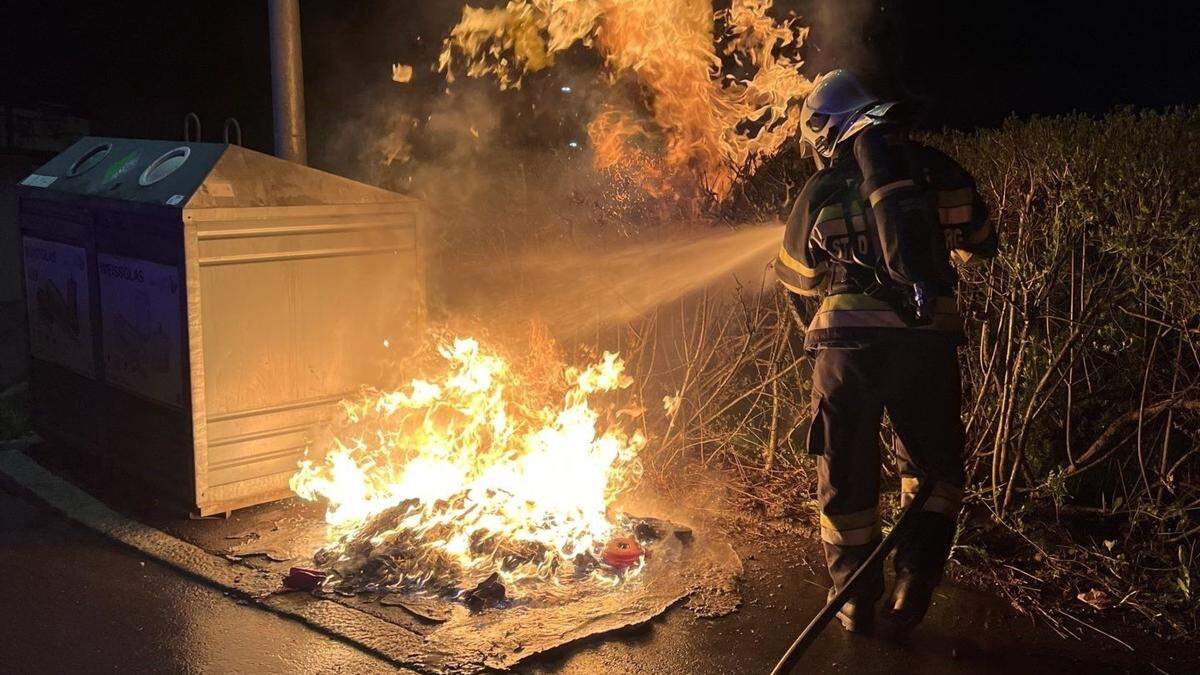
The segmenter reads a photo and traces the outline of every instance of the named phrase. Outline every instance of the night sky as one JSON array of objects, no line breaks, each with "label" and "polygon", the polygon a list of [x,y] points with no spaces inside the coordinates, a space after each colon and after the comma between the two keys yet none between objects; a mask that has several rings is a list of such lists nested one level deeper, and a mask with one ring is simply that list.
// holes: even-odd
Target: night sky
[{"label": "night sky", "polygon": [[[1199,10],[1196,3],[1127,3],[1122,11],[1107,9],[1115,4],[1083,1],[1023,2],[883,0],[857,25],[848,26],[844,15],[854,3],[843,0],[780,0],[776,4],[814,18],[810,66],[820,70],[832,64],[852,64],[875,73],[884,89],[907,92],[926,103],[925,126],[994,126],[1010,115],[1051,114],[1075,110],[1097,113],[1125,104],[1156,107],[1200,104]],[[58,102],[91,121],[94,134],[178,139],[185,112],[196,111],[203,119],[205,140],[219,140],[222,121],[229,115],[240,119],[248,147],[271,149],[266,1],[218,2],[7,2],[0,12],[0,43],[4,64],[0,103]],[[397,88],[388,79],[392,62],[411,62],[425,68],[436,55],[439,40],[458,17],[461,0],[370,1],[302,0],[311,145],[344,111]],[[436,77],[420,71],[415,90],[437,88]]]}]

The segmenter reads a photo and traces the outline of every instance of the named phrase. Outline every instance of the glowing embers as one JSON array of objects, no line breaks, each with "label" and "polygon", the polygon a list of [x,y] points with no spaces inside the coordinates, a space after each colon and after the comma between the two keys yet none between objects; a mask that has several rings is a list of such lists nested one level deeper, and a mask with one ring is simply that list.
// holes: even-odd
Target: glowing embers
[{"label": "glowing embers", "polygon": [[[516,540],[504,534],[477,530],[472,533],[469,559],[497,561],[498,569],[483,577],[488,568],[465,565],[462,557],[428,545],[430,537],[450,538],[452,527],[444,525],[433,532],[395,526],[422,508],[416,500],[411,500],[377,515],[369,524],[336,545],[318,552],[313,563],[329,575],[318,591],[349,596],[361,594],[415,593],[464,603],[473,611],[530,603],[549,604],[561,599],[555,589],[573,585],[600,593],[640,574],[648,561],[657,555],[665,565],[676,564],[692,542],[691,529],[657,519],[616,515],[612,535],[565,560],[541,542]],[[450,502],[444,508],[461,508],[461,504]]]},{"label": "glowing embers", "polygon": [[646,442],[640,432],[624,430],[616,417],[621,391],[631,384],[620,358],[612,352],[585,368],[567,367],[552,357],[527,357],[515,370],[507,360],[472,339],[456,339],[439,346],[437,368],[400,391],[367,393],[359,400],[343,404],[344,417],[337,439],[319,462],[306,458],[290,484],[303,499],[328,501],[329,544],[316,555],[317,565],[333,573],[326,586],[342,592],[423,590],[447,596],[472,588],[496,573],[510,598],[522,596],[524,580],[560,582],[581,576],[608,584],[638,570],[638,564],[608,565],[601,555],[612,536],[628,534],[630,525],[609,517],[611,502],[638,480],[642,469],[637,455]]}]

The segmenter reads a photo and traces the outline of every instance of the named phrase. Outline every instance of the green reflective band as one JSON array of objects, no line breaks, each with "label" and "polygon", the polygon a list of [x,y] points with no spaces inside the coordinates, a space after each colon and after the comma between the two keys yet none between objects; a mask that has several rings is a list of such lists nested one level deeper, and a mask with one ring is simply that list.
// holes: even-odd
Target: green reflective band
[{"label": "green reflective band", "polygon": [[872,526],[878,523],[877,506],[847,514],[830,514],[822,513],[820,517],[821,527],[842,531]]},{"label": "green reflective band", "polygon": [[841,205],[831,205],[821,209],[814,220],[814,224],[819,224],[830,221],[844,218],[844,213]]},{"label": "green reflective band", "polygon": [[781,247],[778,257],[778,261],[788,268],[803,276],[813,278],[818,277],[826,273],[828,266],[824,263],[818,264],[817,268],[810,268],[790,254],[785,247]]},{"label": "green reflective band", "polygon": [[850,530],[840,531],[836,529],[821,527],[821,538],[823,542],[837,546],[860,546],[870,544],[880,536],[880,526],[876,525]]},{"label": "green reflective band", "polygon": [[[883,300],[861,293],[844,293],[826,297],[818,312],[825,312],[851,310],[878,311],[893,311],[892,306]],[[935,301],[936,312],[940,314],[957,314],[957,302],[954,297],[944,296],[938,296]]]},{"label": "green reflective band", "polygon": [[818,272],[819,276],[806,276],[789,266],[782,257],[783,251],[780,257],[776,259],[774,266],[775,276],[784,287],[789,291],[796,294],[809,297],[818,295],[820,287],[825,277],[824,270],[813,270]]},{"label": "green reflective band", "polygon": [[778,273],[781,271],[777,267],[777,279],[787,290],[798,295],[809,297],[817,296],[819,294],[819,290],[814,286],[813,288],[806,288],[791,283]]},{"label": "green reflective band", "polygon": [[839,328],[907,328],[905,324],[894,311],[872,310],[861,311],[849,310],[843,311],[822,313],[815,316],[807,330],[812,331]]},{"label": "green reflective band", "polygon": [[[933,492],[922,510],[940,513],[952,517],[956,516],[961,507],[964,491],[960,488],[950,483],[939,481],[934,484]],[[901,478],[901,506],[906,506],[912,502],[919,487],[919,478],[906,476]]]},{"label": "green reflective band", "polygon": [[[846,328],[910,328],[887,302],[861,293],[845,293],[826,297],[808,327],[809,331]],[[958,311],[956,298],[941,296],[936,299],[934,320],[931,325],[918,327],[914,329],[954,332],[962,331],[961,317]]]},{"label": "green reflective band", "polygon": [[860,293],[843,293],[826,297],[818,311],[823,312],[847,310],[862,310],[891,311],[892,307],[885,301]]}]

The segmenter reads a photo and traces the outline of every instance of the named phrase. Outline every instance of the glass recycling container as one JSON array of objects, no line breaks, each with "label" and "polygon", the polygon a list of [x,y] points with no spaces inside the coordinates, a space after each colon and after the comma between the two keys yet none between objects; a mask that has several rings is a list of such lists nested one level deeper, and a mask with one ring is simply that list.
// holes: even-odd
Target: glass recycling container
[{"label": "glass recycling container", "polygon": [[201,516],[290,496],[288,481],[318,425],[331,416],[338,401],[381,378],[381,366],[414,340],[423,325],[424,287],[420,241],[424,213],[418,200],[233,145],[86,137],[22,180],[18,195],[31,356],[30,388],[35,428],[85,467],[94,462]]}]

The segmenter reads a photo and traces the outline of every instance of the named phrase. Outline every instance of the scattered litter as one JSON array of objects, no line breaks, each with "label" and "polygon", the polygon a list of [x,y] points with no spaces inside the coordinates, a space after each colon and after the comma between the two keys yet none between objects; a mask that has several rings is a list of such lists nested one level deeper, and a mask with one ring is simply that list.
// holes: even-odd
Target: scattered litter
[{"label": "scattered litter", "polygon": [[632,521],[634,535],[643,543],[649,543],[663,539],[670,534],[684,544],[692,544],[694,534],[691,528],[658,518],[648,517],[634,517]]},{"label": "scattered litter", "polygon": [[327,577],[325,573],[319,570],[301,567],[292,567],[289,572],[284,578],[283,585],[290,590],[303,591],[315,591]]},{"label": "scattered litter", "polygon": [[[736,610],[740,602],[737,580],[742,565],[728,543],[667,519],[616,514],[618,535],[559,563],[551,579],[506,579],[489,571],[478,576],[443,558],[431,558],[402,536],[373,546],[367,538],[333,556],[319,548],[328,540],[323,520],[273,514],[215,547],[238,567],[244,567],[248,577],[237,584],[270,589],[262,593],[248,591],[250,599],[279,594],[277,601],[310,608],[306,612],[330,611],[308,603],[337,603],[385,621],[417,639],[395,662],[430,672],[474,673],[486,668],[507,669],[532,655],[569,642],[646,621],[687,597],[687,607],[699,617],[716,617]],[[542,556],[507,543],[501,558],[519,564]],[[264,551],[286,552],[294,556],[289,564],[274,562]],[[403,573],[408,570],[425,572],[420,580]]]},{"label": "scattered litter", "polygon": [[500,582],[498,573],[493,573],[488,578],[481,582],[474,588],[463,593],[462,599],[472,612],[476,612],[504,605],[506,600],[506,590],[504,585]]},{"label": "scattered litter", "polygon": [[617,570],[624,570],[635,566],[641,562],[646,551],[633,536],[617,536],[609,540],[606,544],[602,554],[602,558],[605,564]]}]

